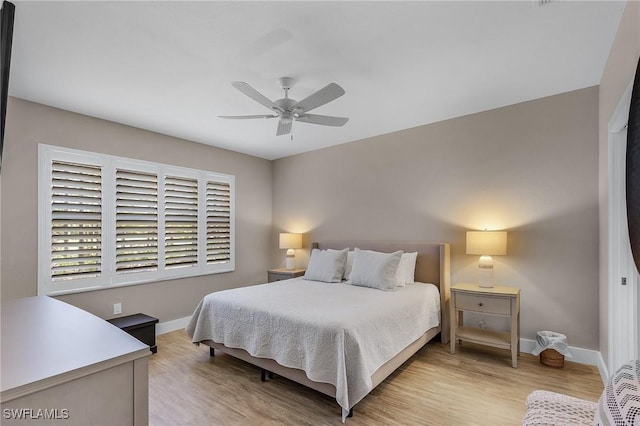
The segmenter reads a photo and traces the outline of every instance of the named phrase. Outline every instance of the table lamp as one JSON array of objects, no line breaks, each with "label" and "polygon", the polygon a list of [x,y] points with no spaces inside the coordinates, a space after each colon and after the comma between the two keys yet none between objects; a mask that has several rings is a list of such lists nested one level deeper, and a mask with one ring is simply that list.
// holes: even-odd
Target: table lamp
[{"label": "table lamp", "polygon": [[295,263],[295,249],[302,248],[302,234],[288,233],[279,233],[279,249],[287,249],[286,258],[286,269],[290,270],[294,269]]},{"label": "table lamp", "polygon": [[479,281],[478,283],[480,287],[489,288],[493,287],[493,262],[492,255],[506,255],[507,235],[507,231],[466,231],[466,254],[476,255],[480,255],[479,264]]}]

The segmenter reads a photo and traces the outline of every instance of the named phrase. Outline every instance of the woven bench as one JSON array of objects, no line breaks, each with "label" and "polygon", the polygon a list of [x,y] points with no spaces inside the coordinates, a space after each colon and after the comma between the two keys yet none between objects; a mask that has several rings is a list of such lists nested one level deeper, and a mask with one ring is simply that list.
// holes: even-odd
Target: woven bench
[{"label": "woven bench", "polygon": [[526,406],[527,410],[523,422],[523,426],[562,426],[597,425],[634,426],[640,425],[640,360],[627,362],[609,379],[601,396],[597,403],[553,392],[538,390],[534,391],[527,397]]},{"label": "woven bench", "polygon": [[526,404],[527,409],[523,424],[528,426],[539,425],[592,425],[594,420],[597,406],[596,402],[589,401],[554,392],[536,390],[527,397]]}]

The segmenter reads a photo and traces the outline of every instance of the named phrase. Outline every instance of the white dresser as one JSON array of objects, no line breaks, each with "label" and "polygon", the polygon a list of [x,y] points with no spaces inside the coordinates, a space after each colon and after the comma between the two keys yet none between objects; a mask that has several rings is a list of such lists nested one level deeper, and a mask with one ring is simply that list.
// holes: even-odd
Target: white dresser
[{"label": "white dresser", "polygon": [[1,306],[1,350],[0,367],[2,425],[22,424],[97,425],[148,425],[148,363],[149,347],[106,321],[71,305],[46,296],[39,296],[8,301]]}]

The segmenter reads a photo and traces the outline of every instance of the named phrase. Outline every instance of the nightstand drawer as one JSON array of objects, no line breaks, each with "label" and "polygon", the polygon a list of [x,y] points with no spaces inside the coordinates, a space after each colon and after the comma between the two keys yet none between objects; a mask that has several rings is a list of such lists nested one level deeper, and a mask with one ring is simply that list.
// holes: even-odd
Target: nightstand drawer
[{"label": "nightstand drawer", "polygon": [[458,293],[455,297],[455,307],[456,309],[473,311],[496,314],[511,315],[510,298],[502,298],[492,297]]},{"label": "nightstand drawer", "polygon": [[306,270],[304,269],[297,269],[289,270],[281,268],[274,269],[268,270],[268,283],[299,277],[304,275]]},{"label": "nightstand drawer", "polygon": [[268,273],[268,282],[273,282],[290,279],[294,277],[291,276],[293,275],[287,274]]}]

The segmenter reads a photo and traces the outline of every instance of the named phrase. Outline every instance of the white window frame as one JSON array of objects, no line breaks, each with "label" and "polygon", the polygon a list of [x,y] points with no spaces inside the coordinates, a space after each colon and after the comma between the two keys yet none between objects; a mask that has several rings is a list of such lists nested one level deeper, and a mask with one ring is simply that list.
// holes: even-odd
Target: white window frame
[{"label": "white window frame", "polygon": [[[226,174],[89,152],[43,144],[39,144],[38,151],[38,294],[52,296],[89,291],[219,273],[235,271],[235,176]],[[51,184],[52,162],[56,160],[102,167],[102,215],[101,274],[97,277],[53,281],[51,277],[51,201],[52,197]],[[116,273],[116,257],[115,172],[117,168],[150,173],[157,173],[158,179],[158,269],[154,271]],[[164,262],[164,178],[167,175],[198,179],[198,261],[196,266],[172,268],[166,268]],[[206,257],[206,184],[211,181],[228,184],[230,193],[230,258],[228,262],[207,264]]]}]

